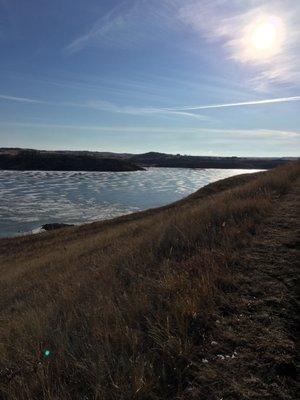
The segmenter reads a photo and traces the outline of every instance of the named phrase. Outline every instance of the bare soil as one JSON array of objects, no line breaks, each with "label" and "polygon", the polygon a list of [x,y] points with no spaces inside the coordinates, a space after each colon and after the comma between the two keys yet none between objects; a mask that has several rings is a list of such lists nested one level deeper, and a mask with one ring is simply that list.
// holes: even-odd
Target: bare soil
[{"label": "bare soil", "polygon": [[265,220],[251,243],[241,252],[239,262],[235,267],[235,280],[233,284],[223,288],[224,294],[220,300],[219,308],[215,318],[215,328],[206,339],[206,347],[203,353],[201,372],[197,371],[194,384],[188,390],[189,394],[187,398],[220,399],[298,399],[300,394],[297,382],[297,366],[299,366],[299,354],[297,330],[299,326],[299,276],[299,209],[300,185],[298,181],[293,190],[281,198],[272,216]]}]

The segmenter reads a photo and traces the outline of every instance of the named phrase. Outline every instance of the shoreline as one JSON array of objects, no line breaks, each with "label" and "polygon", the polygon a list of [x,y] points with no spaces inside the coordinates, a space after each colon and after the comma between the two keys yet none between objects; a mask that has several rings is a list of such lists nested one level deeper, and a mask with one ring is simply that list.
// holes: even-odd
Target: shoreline
[{"label": "shoreline", "polygon": [[[43,224],[60,223],[80,225],[87,224],[103,220],[107,220],[115,218],[109,215],[105,216],[104,215],[100,218],[96,219],[93,215],[89,220],[84,220],[76,219],[74,214],[71,219],[65,218],[63,217],[59,220],[55,218],[54,214],[52,219],[51,214],[51,209],[49,209],[49,218],[47,221],[43,216],[42,223],[34,225],[31,229],[26,229],[19,232],[12,233],[8,233],[7,235],[1,234],[0,239],[11,237],[9,238],[18,237],[24,235],[36,234],[39,233],[39,229],[41,228]],[[127,208],[125,204],[121,206],[125,208],[124,211],[115,217],[117,217],[128,214],[146,210],[147,209],[157,208],[161,207],[160,205],[154,206],[147,206],[145,207],[141,204],[135,206],[141,209],[138,211],[131,209],[134,206],[129,204]],[[225,169],[224,172],[217,170],[211,174],[221,175],[226,174],[226,170],[234,174],[237,171],[229,169],[229,170]],[[237,172],[241,172],[245,174],[254,174],[258,172],[263,172],[262,170],[256,171],[258,170],[239,170]],[[163,174],[167,172],[164,171],[172,171],[170,177],[171,181],[176,178],[176,171],[173,176],[173,169],[163,168]],[[142,175],[141,182],[147,179],[147,175],[145,175],[145,171],[142,171]],[[149,167],[151,168],[147,168],[146,173],[150,171],[158,170],[154,167]],[[166,206],[177,200],[176,199],[172,201],[165,202],[162,206]],[[202,169],[200,173],[204,173],[208,170],[207,175],[209,176],[209,170]],[[101,201],[95,205],[101,209]],[[184,171],[183,174],[184,175],[186,170],[179,168],[178,171]],[[217,175],[215,179],[212,183],[218,181]],[[57,171],[50,171],[50,175],[53,172],[55,175]],[[45,170],[41,172],[44,173],[48,176],[48,174]],[[77,205],[76,199],[72,204]],[[105,172],[102,174],[110,174],[110,172]],[[61,174],[67,173],[67,174],[70,172],[64,172],[64,170]],[[87,178],[91,172],[87,172]],[[20,172],[23,174],[27,174],[27,172]],[[128,174],[125,172],[121,172],[121,174]],[[180,199],[180,200],[184,200],[185,196]],[[193,183],[191,183],[191,186],[196,185]],[[154,197],[156,192],[153,190]],[[86,173],[78,173],[83,175]],[[91,197],[94,193],[90,193]],[[113,206],[114,204],[112,201],[111,205]],[[28,208],[30,208],[30,204],[28,204]],[[20,224],[20,228],[22,228],[22,224]],[[79,183],[75,183],[74,182],[75,186]],[[167,182],[162,184],[164,186]],[[221,179],[225,179],[222,176]],[[208,178],[209,181],[212,178]],[[51,186],[51,180],[49,181]],[[180,174],[182,172],[177,172]],[[200,188],[203,186],[201,184]],[[196,191],[200,189],[197,188]],[[192,171],[195,173],[195,170]],[[155,182],[152,183],[155,185]],[[19,195],[22,196],[22,193]],[[147,196],[147,193],[144,194]],[[92,207],[89,209],[92,210]],[[77,174],[76,172],[75,170],[75,174]],[[180,178],[183,179],[184,177]],[[1,176],[1,170],[0,173]],[[195,191],[195,189],[192,190]],[[42,171],[37,171],[40,172]],[[197,175],[192,175],[195,176]],[[232,175],[235,176],[237,175]],[[192,178],[195,179],[197,178]],[[107,204],[109,203],[104,203]]]}]

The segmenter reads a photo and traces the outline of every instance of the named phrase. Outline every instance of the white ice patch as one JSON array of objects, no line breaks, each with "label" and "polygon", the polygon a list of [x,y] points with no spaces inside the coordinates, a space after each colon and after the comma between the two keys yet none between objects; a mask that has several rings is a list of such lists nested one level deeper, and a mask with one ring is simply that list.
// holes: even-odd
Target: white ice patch
[{"label": "white ice patch", "polygon": [[209,183],[228,177],[251,171],[239,170],[160,168],[149,168],[148,170],[133,172],[102,172],[18,171],[0,171],[0,236],[12,236],[20,233],[34,230],[46,223],[62,222],[67,223],[81,223],[112,218],[121,215],[149,208],[161,206],[183,198]]}]

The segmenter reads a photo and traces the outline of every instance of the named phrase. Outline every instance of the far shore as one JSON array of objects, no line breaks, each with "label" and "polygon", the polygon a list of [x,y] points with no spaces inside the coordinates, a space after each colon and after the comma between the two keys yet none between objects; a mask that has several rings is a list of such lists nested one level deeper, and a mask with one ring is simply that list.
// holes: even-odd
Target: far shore
[{"label": "far shore", "polygon": [[0,148],[0,170],[33,171],[31,170],[46,171],[109,171],[113,172],[120,171],[139,171],[145,168],[150,167],[188,168],[215,169],[268,169],[283,165],[292,160],[291,158],[248,157],[228,157],[177,155],[154,152],[150,152],[142,154],[135,154],[104,152],[80,151],[53,151],[11,148]]}]

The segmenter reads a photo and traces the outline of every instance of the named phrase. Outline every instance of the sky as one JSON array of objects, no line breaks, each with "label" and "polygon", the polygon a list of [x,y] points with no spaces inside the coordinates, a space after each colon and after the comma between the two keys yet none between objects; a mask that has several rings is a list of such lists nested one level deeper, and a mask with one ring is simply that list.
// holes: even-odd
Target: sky
[{"label": "sky", "polygon": [[19,147],[55,150],[59,149],[105,151],[140,153],[150,151],[198,155],[237,156],[299,156],[300,144],[300,1],[289,0],[64,0],[0,0],[0,147]]}]

